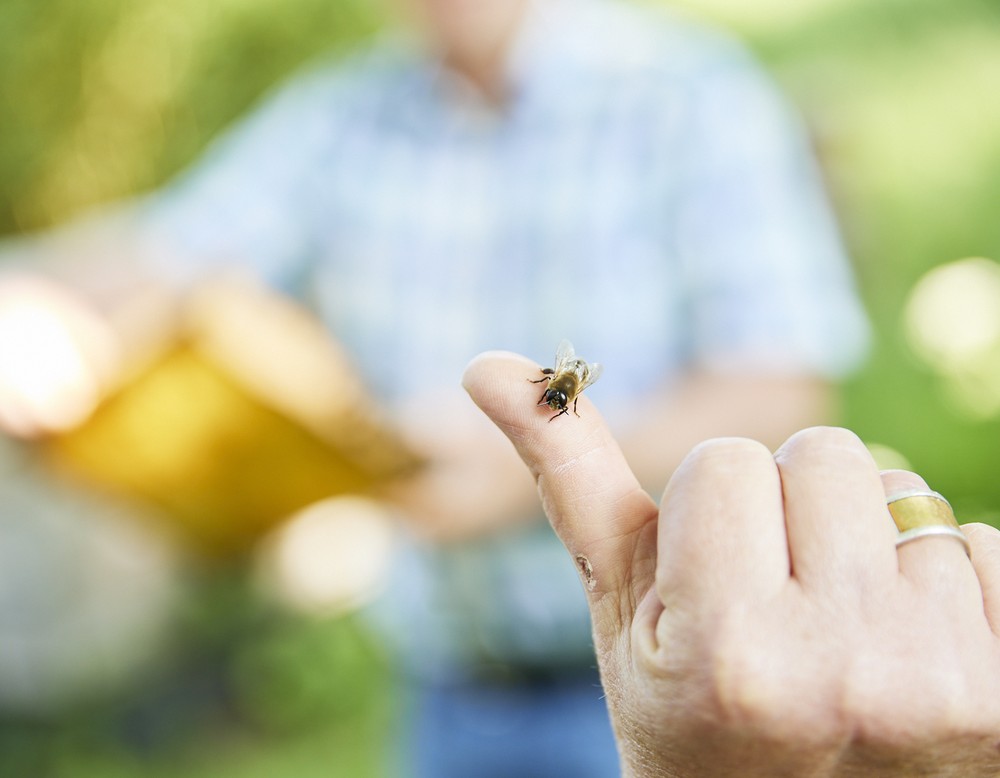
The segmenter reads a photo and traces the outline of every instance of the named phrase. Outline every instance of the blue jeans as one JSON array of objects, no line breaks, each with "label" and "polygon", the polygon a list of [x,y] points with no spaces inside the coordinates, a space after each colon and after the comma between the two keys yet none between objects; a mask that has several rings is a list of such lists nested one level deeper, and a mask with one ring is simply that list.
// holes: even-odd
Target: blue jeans
[{"label": "blue jeans", "polygon": [[620,773],[617,753],[597,672],[541,679],[525,679],[520,682],[470,682],[418,687],[410,725],[407,774],[415,778],[616,778]]}]

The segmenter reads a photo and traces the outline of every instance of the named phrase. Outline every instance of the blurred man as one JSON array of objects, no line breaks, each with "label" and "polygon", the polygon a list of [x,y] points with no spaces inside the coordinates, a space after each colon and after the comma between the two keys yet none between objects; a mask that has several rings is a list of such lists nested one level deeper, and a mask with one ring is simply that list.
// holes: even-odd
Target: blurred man
[{"label": "blurred man", "polygon": [[[546,367],[560,339],[570,337],[582,356],[605,364],[604,376],[589,392],[600,398],[635,473],[658,496],[667,474],[694,442],[709,436],[739,434],[774,443],[827,415],[827,382],[857,362],[866,330],[836,232],[801,130],[755,65],[738,46],[692,22],[603,0],[409,0],[403,8],[412,34],[393,37],[345,63],[318,66],[285,86],[211,148],[195,169],[161,192],[74,235],[100,257],[134,255],[132,273],[116,270],[111,287],[91,284],[84,302],[97,330],[109,315],[139,276],[178,290],[216,269],[236,264],[309,303],[352,354],[367,383],[433,465],[394,496],[413,533],[412,552],[396,566],[399,580],[380,615],[417,690],[405,761],[426,776],[614,775],[617,761],[595,669],[586,605],[573,566],[544,522],[531,478],[508,443],[458,394],[458,376],[472,354],[497,345],[533,355]],[[33,429],[32,403],[8,380],[1,395],[25,432]],[[571,413],[552,421],[553,430],[578,421]],[[49,238],[35,249],[51,255],[59,242]],[[80,376],[108,363],[83,360]]]}]

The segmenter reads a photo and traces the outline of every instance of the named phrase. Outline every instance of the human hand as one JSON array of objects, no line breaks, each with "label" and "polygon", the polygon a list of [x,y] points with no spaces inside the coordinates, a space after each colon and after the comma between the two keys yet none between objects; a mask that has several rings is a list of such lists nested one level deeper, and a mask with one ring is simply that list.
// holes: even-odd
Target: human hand
[{"label": "human hand", "polygon": [[0,279],[0,429],[17,436],[30,437],[71,427],[87,416],[99,401],[104,385],[118,369],[119,357],[115,335],[105,320],[79,297],[63,286],[32,275],[9,275]]},{"label": "human hand", "polygon": [[497,428],[457,389],[453,392],[448,391],[412,398],[394,413],[395,426],[409,449],[426,463],[413,475],[391,483],[385,495],[417,534],[436,542],[452,542],[473,539],[510,528],[519,522],[540,520],[541,510],[536,489],[520,458]]},{"label": "human hand", "polygon": [[638,484],[601,417],[585,396],[580,399],[579,414],[550,424],[526,378],[536,373],[538,365],[510,353],[489,353],[471,362],[463,382],[475,402],[508,436],[535,477],[548,516],[579,568],[589,597],[596,649],[625,776],[732,776],[997,776],[1000,766],[1000,532],[986,525],[965,525],[972,560],[952,537],[926,537],[896,548],[896,529],[886,508],[886,494],[926,485],[916,475],[897,471],[881,475],[861,441],[845,430],[819,427],[793,435],[775,454],[745,438],[712,440],[695,448],[673,475],[659,509]]}]

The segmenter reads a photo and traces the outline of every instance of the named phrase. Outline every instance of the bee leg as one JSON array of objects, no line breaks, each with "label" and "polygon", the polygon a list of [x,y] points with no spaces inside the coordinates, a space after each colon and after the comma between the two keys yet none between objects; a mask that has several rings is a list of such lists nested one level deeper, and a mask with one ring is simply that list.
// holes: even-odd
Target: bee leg
[{"label": "bee leg", "polygon": [[[579,419],[579,415],[577,411],[577,406],[578,398],[574,399],[573,408],[574,415],[576,415]],[[564,414],[567,411],[563,410]]]},{"label": "bee leg", "polygon": [[550,380],[555,371],[553,368],[541,368],[541,371],[544,375],[539,379],[535,380],[531,379],[526,379],[530,382],[535,383],[539,383],[543,381]]},{"label": "bee leg", "polygon": [[563,408],[560,412],[550,417],[549,422],[560,416],[568,413],[568,408]]}]

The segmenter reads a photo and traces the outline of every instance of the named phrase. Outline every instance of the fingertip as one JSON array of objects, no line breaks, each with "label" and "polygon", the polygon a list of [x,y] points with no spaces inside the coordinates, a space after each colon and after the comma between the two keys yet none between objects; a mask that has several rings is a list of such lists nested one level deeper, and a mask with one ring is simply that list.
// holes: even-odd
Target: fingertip
[{"label": "fingertip", "polygon": [[839,458],[846,454],[860,457],[867,466],[870,462],[874,470],[874,459],[868,449],[858,435],[849,429],[833,426],[815,426],[803,429],[791,435],[779,448],[775,453],[775,457],[779,462],[795,457],[811,457],[817,454],[825,457],[836,451]]},{"label": "fingertip", "polygon": [[462,385],[477,406],[508,435],[530,423],[536,399],[537,386],[531,383],[532,376],[537,375],[539,370],[538,365],[525,357],[509,351],[488,351],[475,356],[465,369],[462,379]]},{"label": "fingertip", "polygon": [[537,370],[537,365],[527,358],[513,352],[500,350],[490,350],[476,355],[468,364],[464,370],[461,383],[464,389],[475,399],[483,394],[483,390],[494,386],[515,368],[522,372],[533,367]]},{"label": "fingertip", "polygon": [[840,427],[813,427],[792,435],[774,456],[780,472],[785,508],[789,552],[793,575],[805,588],[820,597],[837,597],[848,591],[854,596],[856,587],[880,584],[896,573],[897,561],[891,541],[896,532],[885,506],[885,494],[877,465],[869,450],[855,433]]},{"label": "fingertip", "polygon": [[609,428],[595,406],[581,394],[577,410],[559,415],[539,400],[546,389],[536,380],[542,377],[540,365],[518,354],[502,351],[489,351],[475,357],[466,368],[462,382],[475,403],[506,434],[537,481],[545,510],[562,540],[574,557],[584,554],[594,577],[600,590],[621,580],[621,540],[655,515],[656,506],[638,484]]},{"label": "fingertip", "polygon": [[979,583],[986,617],[994,634],[1000,635],[1000,530],[992,525],[979,522],[962,524],[962,529],[969,541],[971,549],[971,562],[975,570]]},{"label": "fingertip", "polygon": [[[552,409],[538,401],[544,392],[544,385],[535,380],[542,377],[540,364],[516,353],[497,350],[480,353],[471,360],[463,374],[462,385],[479,408],[508,434],[530,432],[537,436],[545,435],[547,441],[556,441],[571,447],[606,425],[595,407],[583,393],[577,397],[578,408],[563,415],[561,419],[554,419]],[[573,418],[574,424],[558,423]],[[557,429],[560,434],[552,436]]]},{"label": "fingertip", "polygon": [[734,437],[720,437],[705,440],[695,445],[685,458],[684,462],[687,467],[724,465],[734,462],[742,466],[747,457],[765,460],[773,467],[772,455],[769,449],[761,443],[750,438]]},{"label": "fingertip", "polygon": [[682,592],[684,597],[706,608],[713,608],[742,597],[770,597],[788,581],[789,568],[780,477],[770,449],[749,438],[726,437],[707,440],[694,447],[674,473],[664,495],[658,536],[659,558],[657,568],[657,583],[662,596],[669,592]]},{"label": "fingertip", "polygon": [[752,466],[748,467],[748,463],[758,462],[773,470],[774,466],[773,456],[769,449],[761,443],[752,439],[737,437],[720,437],[705,440],[695,445],[676,469],[668,483],[663,498],[664,503],[673,491],[693,481],[699,483],[704,480],[716,481],[729,483],[730,479],[747,480],[753,481],[758,471]]}]

